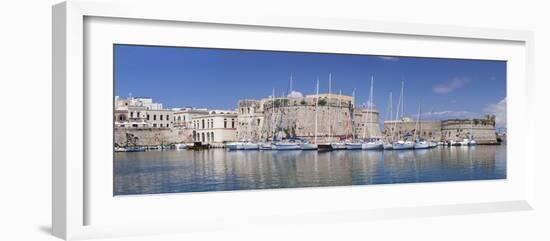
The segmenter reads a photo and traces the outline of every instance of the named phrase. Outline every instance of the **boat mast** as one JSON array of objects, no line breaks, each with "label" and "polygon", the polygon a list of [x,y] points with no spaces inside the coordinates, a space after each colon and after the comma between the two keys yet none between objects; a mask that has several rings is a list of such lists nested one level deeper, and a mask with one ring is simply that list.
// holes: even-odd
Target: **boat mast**
[{"label": "boat mast", "polygon": [[355,127],[354,118],[355,94],[356,89],[354,87],[352,94],[352,101],[350,106],[349,107],[350,111],[350,115],[351,129],[352,140],[355,140],[356,138],[356,133]]},{"label": "boat mast", "polygon": [[421,131],[420,116],[421,110],[421,106],[419,103],[418,110],[417,121],[415,127],[415,135],[416,139],[419,139],[420,135]]},{"label": "boat mast", "polygon": [[317,140],[318,122],[318,108],[319,90],[319,78],[317,78],[316,89],[316,93],[315,110],[315,128],[314,143],[317,144]]},{"label": "boat mast", "polygon": [[[403,93],[404,83],[402,80],[401,91],[400,96],[398,102],[396,114],[396,120],[394,122],[394,130],[396,129],[397,125],[397,121],[401,119],[400,114],[402,115],[402,113],[400,113],[400,108],[402,111],[403,101]],[[393,138],[393,133],[392,136]]]},{"label": "boat mast", "polygon": [[328,102],[328,106],[329,124],[329,143],[331,143],[332,135],[332,118],[330,110],[331,98],[331,73],[329,73],[329,91]]},{"label": "boat mast", "polygon": [[273,88],[273,91],[271,95],[271,142],[275,142],[275,88]]},{"label": "boat mast", "polygon": [[[368,107],[369,111],[368,113],[369,121],[368,121],[366,126],[368,126],[368,124],[372,122],[372,118],[373,100],[373,76],[371,76],[371,83],[370,90]],[[369,133],[369,139],[370,138],[372,138],[372,133]],[[369,132],[371,128],[369,126]]]},{"label": "boat mast", "polygon": [[[342,106],[341,99],[341,92],[342,94],[341,90],[339,90],[338,103],[338,111],[340,111]],[[339,112],[337,115],[337,121],[336,126],[340,126],[340,123],[341,117]]]}]

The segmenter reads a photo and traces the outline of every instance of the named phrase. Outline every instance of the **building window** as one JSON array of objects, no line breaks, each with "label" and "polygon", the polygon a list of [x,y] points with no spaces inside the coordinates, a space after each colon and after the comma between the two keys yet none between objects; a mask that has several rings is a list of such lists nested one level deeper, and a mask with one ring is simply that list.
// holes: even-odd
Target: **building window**
[{"label": "building window", "polygon": [[156,115],[157,114],[153,115],[153,120],[156,120]]},{"label": "building window", "polygon": [[162,122],[163,118],[163,115],[160,115],[160,119]]},{"label": "building window", "polygon": [[155,123],[154,122],[153,127],[157,127],[157,124]]},{"label": "building window", "polygon": [[202,123],[202,129],[206,128],[205,127],[205,121],[203,118]]},{"label": "building window", "polygon": [[227,119],[224,119],[224,128],[227,128]]},{"label": "building window", "polygon": [[137,112],[137,116],[135,117],[140,118],[141,114],[140,116],[140,112]]},{"label": "building window", "polygon": [[167,129],[169,126],[169,124],[166,124]]},{"label": "building window", "polygon": [[204,133],[201,133],[201,136],[202,142],[205,142],[205,137]]},{"label": "building window", "polygon": [[162,122],[160,125],[161,129],[163,126]]},{"label": "building window", "polygon": [[136,124],[132,124],[132,128],[133,127],[137,128],[139,126]]},{"label": "building window", "polygon": [[211,119],[211,128],[214,128],[214,121],[215,120]]},{"label": "building window", "polygon": [[130,113],[130,118],[133,118],[133,114],[135,113],[131,112]]},{"label": "building window", "polygon": [[212,142],[216,141],[214,139],[214,132],[211,132],[211,138]]},{"label": "building window", "polygon": [[232,128],[235,128],[235,122],[233,118],[232,121]]},{"label": "building window", "polygon": [[170,119],[168,114],[167,116],[166,114],[166,120],[169,120]]},{"label": "building window", "polygon": [[150,120],[150,115],[148,113],[146,116],[147,121],[148,120]]}]

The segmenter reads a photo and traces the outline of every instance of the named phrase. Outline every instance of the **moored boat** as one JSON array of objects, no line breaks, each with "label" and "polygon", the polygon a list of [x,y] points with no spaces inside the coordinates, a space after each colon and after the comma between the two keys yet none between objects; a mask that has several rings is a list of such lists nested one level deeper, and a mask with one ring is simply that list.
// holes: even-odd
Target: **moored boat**
[{"label": "moored boat", "polygon": [[125,150],[126,148],[126,152],[143,152],[145,151],[145,147],[126,147]]},{"label": "moored boat", "polygon": [[393,144],[391,143],[384,143],[383,145],[383,149],[386,150],[392,150],[393,148]]},{"label": "moored boat", "polygon": [[281,151],[286,150],[299,150],[301,149],[299,144],[298,143],[288,142],[278,142],[273,145],[273,149],[278,151],[281,150]]},{"label": "moored boat", "polygon": [[383,149],[383,143],[376,141],[371,141],[363,143],[362,144],[362,149],[365,150],[376,150]]},{"label": "moored boat", "polygon": [[241,142],[231,142],[229,143],[228,143],[224,146],[229,150],[237,150],[242,149],[242,147],[243,143]]},{"label": "moored boat", "polygon": [[348,143],[345,143],[346,149],[351,150],[361,150],[362,148],[362,143],[356,142],[352,142]]},{"label": "moored boat", "polygon": [[316,150],[318,149],[318,145],[317,144],[309,143],[301,143],[300,145],[300,149],[303,150]]},{"label": "moored boat", "polygon": [[400,140],[402,141],[398,141],[394,143],[393,143],[392,147],[394,150],[398,150],[413,149],[414,147],[414,142],[410,141],[404,141]]},{"label": "moored boat", "polygon": [[183,143],[179,143],[174,145],[176,150],[186,149],[187,147],[187,145]]},{"label": "moored boat", "polygon": [[347,148],[345,143],[338,142],[336,143],[332,143],[330,144],[332,148],[332,150],[346,150]]},{"label": "moored boat", "polygon": [[414,143],[414,149],[426,149],[430,148],[429,142],[422,140],[420,140]]}]

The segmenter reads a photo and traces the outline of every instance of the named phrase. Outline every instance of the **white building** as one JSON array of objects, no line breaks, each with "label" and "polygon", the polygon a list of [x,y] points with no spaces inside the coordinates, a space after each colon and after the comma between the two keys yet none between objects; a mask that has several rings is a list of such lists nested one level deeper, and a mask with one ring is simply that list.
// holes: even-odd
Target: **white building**
[{"label": "white building", "polygon": [[211,111],[205,115],[201,115],[193,117],[192,124],[194,129],[193,133],[193,137],[194,141],[205,143],[222,143],[226,142],[235,141],[236,139],[237,117],[237,113],[233,111],[215,110],[217,111]]},{"label": "white building", "polygon": [[120,128],[169,128],[173,127],[173,111],[171,110],[162,109],[162,104],[153,102],[151,98],[131,98],[123,99],[116,96],[115,99],[115,108],[114,115],[115,127]]},{"label": "white building", "polygon": [[173,116],[174,127],[181,128],[195,128],[193,127],[193,123],[192,121],[195,116],[206,115],[210,113],[207,109],[201,108],[203,109],[191,108],[173,108],[175,109],[171,109],[174,111]]}]

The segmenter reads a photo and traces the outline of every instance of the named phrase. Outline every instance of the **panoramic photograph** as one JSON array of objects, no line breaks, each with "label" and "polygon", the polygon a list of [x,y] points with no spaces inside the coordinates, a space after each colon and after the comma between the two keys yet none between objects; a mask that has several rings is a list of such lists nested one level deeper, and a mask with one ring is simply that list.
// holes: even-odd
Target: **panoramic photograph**
[{"label": "panoramic photograph", "polygon": [[114,44],[114,53],[113,138],[114,196],[128,195],[318,187],[506,179],[507,146],[506,109],[506,61],[302,52],[134,45]]}]

